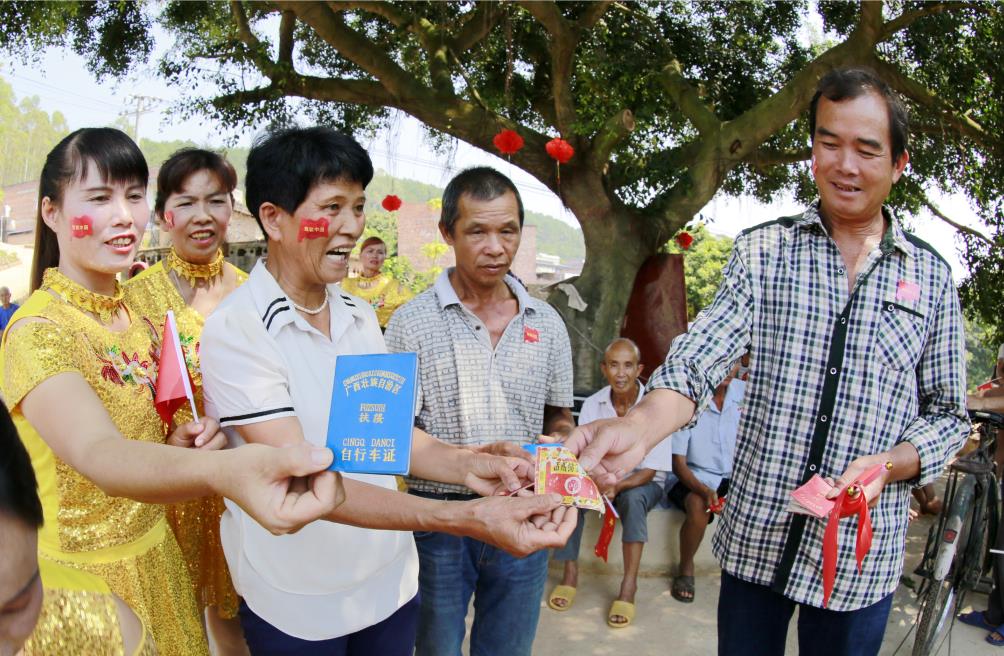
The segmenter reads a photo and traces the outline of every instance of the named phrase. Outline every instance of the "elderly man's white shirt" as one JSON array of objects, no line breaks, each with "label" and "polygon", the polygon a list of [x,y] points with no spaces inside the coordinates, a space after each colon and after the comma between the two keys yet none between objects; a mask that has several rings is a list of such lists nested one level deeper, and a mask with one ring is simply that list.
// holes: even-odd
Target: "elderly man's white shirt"
[{"label": "elderly man's white shirt", "polygon": [[[330,309],[330,340],[311,326],[293,307],[262,261],[257,264],[246,283],[229,296],[207,320],[201,339],[200,354],[207,415],[219,418],[232,448],[244,443],[234,427],[290,416],[298,418],[307,441],[321,446],[325,445],[335,360],[339,354],[385,353],[386,349],[375,314],[368,303],[345,293],[336,285],[328,285]],[[221,523],[221,540],[235,586],[253,612],[287,634],[307,640],[324,640],[348,634],[385,620],[417,593],[418,560],[411,532],[369,530],[325,521],[314,522],[293,535],[273,536],[228,499]],[[386,489],[397,489],[394,476],[344,475]]]}]

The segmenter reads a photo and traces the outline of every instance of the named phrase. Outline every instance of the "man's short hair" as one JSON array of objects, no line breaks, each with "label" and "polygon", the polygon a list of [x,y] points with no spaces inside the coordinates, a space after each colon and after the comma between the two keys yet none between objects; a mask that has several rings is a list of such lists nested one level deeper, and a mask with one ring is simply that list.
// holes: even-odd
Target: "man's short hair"
[{"label": "man's short hair", "polygon": [[4,295],[5,294],[9,295],[11,293],[9,288],[5,286],[0,286],[0,295]]},{"label": "man's short hair", "polygon": [[364,189],[373,178],[374,170],[369,155],[352,137],[323,126],[307,128],[291,128],[271,131],[257,137],[248,155],[245,183],[246,191],[245,196],[248,208],[265,235],[258,210],[264,202],[269,202],[291,214],[300,206],[313,187],[322,182],[346,181],[360,183]]},{"label": "man's short hair", "polygon": [[809,122],[810,140],[815,141],[816,115],[819,98],[824,97],[833,102],[854,99],[866,93],[875,93],[885,101],[888,110],[892,160],[895,164],[907,149],[909,138],[909,129],[908,112],[900,97],[869,68],[842,68],[831,71],[821,78],[810,104]]},{"label": "man's short hair", "polygon": [[514,183],[505,175],[490,167],[473,167],[461,171],[449,182],[443,194],[442,201],[440,224],[447,234],[453,234],[456,223],[459,218],[459,205],[461,197],[465,194],[478,201],[491,201],[510,191],[515,197],[517,202],[519,215],[519,226],[523,227],[524,217],[524,209],[520,194]]}]

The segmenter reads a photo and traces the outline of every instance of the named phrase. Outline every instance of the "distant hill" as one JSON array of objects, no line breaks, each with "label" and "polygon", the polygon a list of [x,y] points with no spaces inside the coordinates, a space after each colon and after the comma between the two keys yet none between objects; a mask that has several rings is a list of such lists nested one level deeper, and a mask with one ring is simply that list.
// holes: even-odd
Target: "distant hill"
[{"label": "distant hill", "polygon": [[[537,226],[537,252],[558,255],[564,261],[584,259],[585,251],[581,230],[548,215],[527,211],[525,216],[526,224]],[[368,205],[375,209],[380,207],[380,203],[385,196],[394,193],[404,201],[422,203],[442,197],[443,188],[412,180],[394,177],[379,169],[367,189]],[[151,168],[155,169],[174,152],[184,147],[196,147],[195,143],[187,141],[160,142],[142,138],[141,148]],[[247,149],[236,148],[225,153],[238,173],[238,186],[242,191],[246,167]]]}]

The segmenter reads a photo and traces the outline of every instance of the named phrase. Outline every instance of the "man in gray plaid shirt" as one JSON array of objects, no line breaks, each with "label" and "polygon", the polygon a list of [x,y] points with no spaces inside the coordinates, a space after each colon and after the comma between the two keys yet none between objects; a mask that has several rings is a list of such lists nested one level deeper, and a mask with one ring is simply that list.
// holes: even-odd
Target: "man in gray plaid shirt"
[{"label": "man in gray plaid shirt", "polygon": [[[798,606],[800,654],[877,654],[902,568],[911,488],[934,481],[967,435],[963,327],[950,269],[932,247],[906,232],[883,203],[908,162],[906,111],[894,93],[870,71],[846,68],[824,76],[811,104],[812,169],[820,199],[802,213],[749,229],[738,236],[714,303],[698,316],[690,332],[674,341],[665,363],[649,380],[650,394],[625,417],[579,427],[567,443],[604,485],[619,472],[630,471],[658,440],[693,422],[733,363],[749,348],[752,361],[729,498],[712,546],[723,568],[718,613],[719,654],[783,654],[790,617]],[[833,483],[832,495],[881,462],[893,465],[863,490],[872,504],[873,544],[858,574],[854,554],[857,519],[840,521],[836,580],[827,608],[823,608],[822,549],[825,520],[788,513],[789,493],[818,473]]]}]

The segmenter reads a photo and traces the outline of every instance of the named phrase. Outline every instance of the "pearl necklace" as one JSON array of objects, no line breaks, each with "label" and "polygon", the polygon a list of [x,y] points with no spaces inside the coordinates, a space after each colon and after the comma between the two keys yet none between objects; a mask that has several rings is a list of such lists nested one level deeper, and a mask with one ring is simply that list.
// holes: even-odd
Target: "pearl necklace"
[{"label": "pearl necklace", "polygon": [[317,315],[323,311],[327,307],[329,300],[329,295],[326,286],[324,289],[324,301],[316,308],[309,308],[299,305],[289,297],[287,297],[294,309],[309,315]]}]

